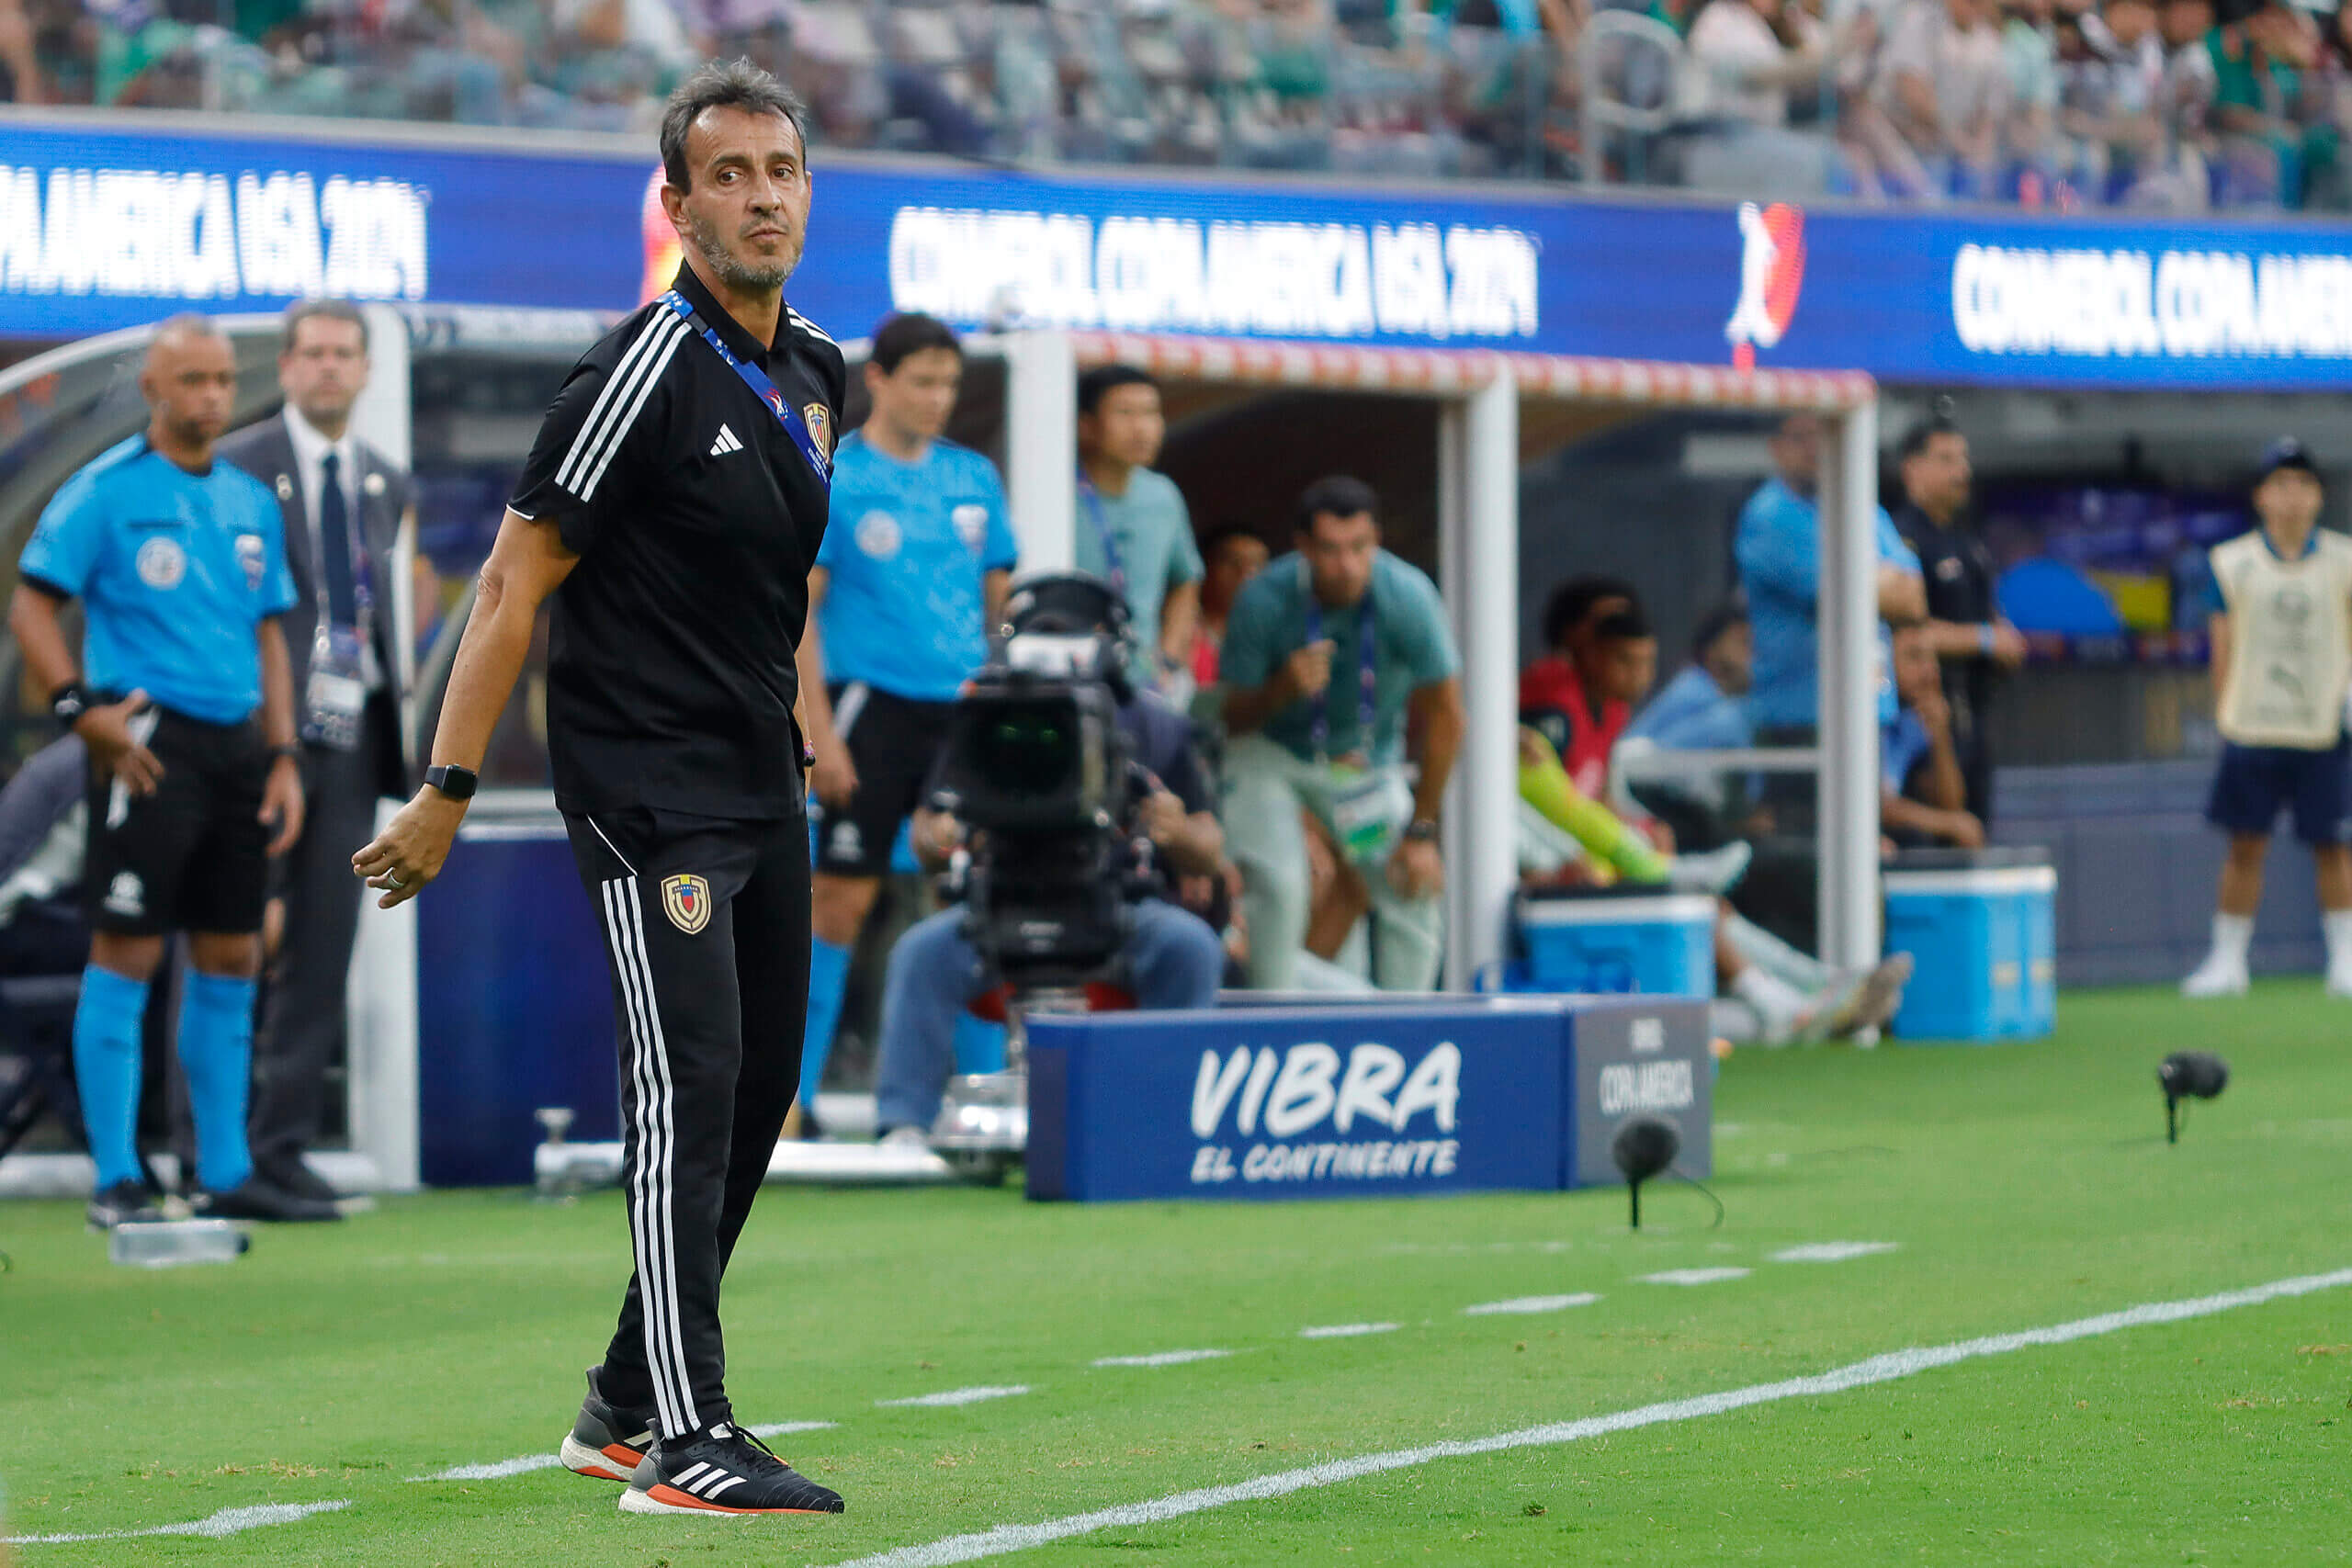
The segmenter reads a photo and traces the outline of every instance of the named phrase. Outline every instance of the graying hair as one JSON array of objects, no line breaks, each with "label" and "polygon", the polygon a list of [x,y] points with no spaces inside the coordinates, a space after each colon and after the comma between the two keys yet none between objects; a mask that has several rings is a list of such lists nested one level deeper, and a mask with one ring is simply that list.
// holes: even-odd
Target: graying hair
[{"label": "graying hair", "polygon": [[690,129],[702,113],[715,107],[736,107],[756,114],[781,114],[793,127],[806,155],[808,108],[777,77],[742,57],[731,62],[709,62],[689,73],[670,96],[661,123],[659,143],[667,182],[683,192],[690,189],[691,172],[685,157],[685,142]]}]

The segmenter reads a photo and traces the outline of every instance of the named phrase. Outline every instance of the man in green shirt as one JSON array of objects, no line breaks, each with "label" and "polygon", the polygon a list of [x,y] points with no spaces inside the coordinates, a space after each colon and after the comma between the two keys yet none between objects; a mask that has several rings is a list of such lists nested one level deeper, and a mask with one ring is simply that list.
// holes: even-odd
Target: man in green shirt
[{"label": "man in green shirt", "polygon": [[1170,689],[1165,677],[1183,672],[1198,615],[1198,583],[1204,572],[1184,500],[1173,482],[1149,467],[1159,457],[1166,431],[1159,386],[1148,373],[1128,365],[1107,365],[1085,372],[1078,385],[1080,465],[1075,556],[1076,570],[1109,581],[1128,603],[1136,642],[1133,672],[1136,683]]},{"label": "man in green shirt", "polygon": [[[1427,990],[1435,984],[1442,949],[1443,870],[1437,841],[1439,808],[1465,728],[1456,652],[1437,589],[1426,574],[1380,548],[1377,496],[1363,481],[1340,475],[1311,484],[1296,505],[1295,552],[1274,560],[1236,596],[1221,658],[1228,744],[1225,819],[1228,852],[1244,873],[1253,987],[1295,989],[1310,905],[1303,810],[1315,815],[1371,892],[1375,982],[1387,990]],[[1419,755],[1407,759],[1408,716]]]}]

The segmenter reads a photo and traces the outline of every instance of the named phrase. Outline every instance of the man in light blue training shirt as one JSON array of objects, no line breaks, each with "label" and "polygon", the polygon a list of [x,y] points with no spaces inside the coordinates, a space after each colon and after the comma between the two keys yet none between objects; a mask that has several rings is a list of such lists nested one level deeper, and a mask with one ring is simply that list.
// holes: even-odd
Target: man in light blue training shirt
[{"label": "man in light blue training shirt", "polygon": [[865,426],[843,440],[834,461],[830,523],[808,581],[810,620],[797,656],[815,762],[810,783],[814,856],[811,974],[799,1096],[804,1135],[837,1024],[853,948],[876,899],[899,829],[917,807],[963,682],[986,660],[987,635],[1001,607],[1017,554],[1001,481],[987,457],[942,438],[959,389],[964,359],[956,337],[931,316],[903,313],[877,328],[864,375],[874,410]]},{"label": "man in light blue training shirt", "polygon": [[[1796,414],[1786,418],[1770,443],[1777,475],[1761,485],[1740,512],[1735,547],[1754,634],[1754,679],[1747,707],[1761,745],[1811,744],[1817,723],[1818,598],[1821,570],[1817,492],[1823,440],[1822,422],[1815,414]],[[1892,717],[1895,704],[1886,624],[1908,625],[1925,618],[1924,588],[1917,558],[1883,507],[1876,513],[1880,718]]]},{"label": "man in light blue training shirt", "polygon": [[[177,1040],[197,1137],[198,1208],[219,1218],[337,1220],[334,1205],[279,1191],[254,1172],[245,1134],[251,1036],[268,861],[300,836],[303,802],[288,653],[277,618],[296,604],[276,497],[259,481],[213,453],[234,400],[236,371],[230,343],[209,320],[182,316],[157,329],[140,376],[151,423],[70,478],[51,501],[23,552],[9,619],[28,669],[61,723],[83,737],[92,763],[85,884],[94,933],[74,1025],[74,1069],[97,1180],[89,1217],[101,1227],[155,1216],[135,1152],[142,1022],[149,986],[171,934],[188,932],[193,969],[180,1011]],[[84,657],[77,660],[59,623],[62,605],[79,598],[87,622]]]},{"label": "man in light blue training shirt", "polygon": [[1092,368],[1080,378],[1078,390],[1080,459],[1074,560],[1078,570],[1109,581],[1128,604],[1136,646],[1131,672],[1136,684],[1157,688],[1181,703],[1189,696],[1189,660],[1199,614],[1199,583],[1205,571],[1185,503],[1174,482],[1150,467],[1159,457],[1166,429],[1159,388],[1148,372],[1116,364]]}]

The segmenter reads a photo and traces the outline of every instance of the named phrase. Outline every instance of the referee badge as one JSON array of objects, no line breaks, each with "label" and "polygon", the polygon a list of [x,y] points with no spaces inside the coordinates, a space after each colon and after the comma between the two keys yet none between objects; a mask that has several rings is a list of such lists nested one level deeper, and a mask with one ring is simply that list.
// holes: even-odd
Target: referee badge
[{"label": "referee badge", "polygon": [[665,878],[661,885],[663,909],[671,922],[684,934],[691,935],[700,932],[708,923],[712,906],[709,884],[703,876],[691,874],[680,874]]}]

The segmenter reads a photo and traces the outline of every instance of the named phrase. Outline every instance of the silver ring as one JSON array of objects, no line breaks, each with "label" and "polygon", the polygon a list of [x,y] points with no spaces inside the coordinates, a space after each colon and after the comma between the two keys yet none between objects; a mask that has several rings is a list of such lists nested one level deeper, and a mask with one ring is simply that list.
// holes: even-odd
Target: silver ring
[{"label": "silver ring", "polygon": [[385,874],[388,886],[394,889],[403,888],[406,885],[399,877],[396,872],[389,869]]}]

